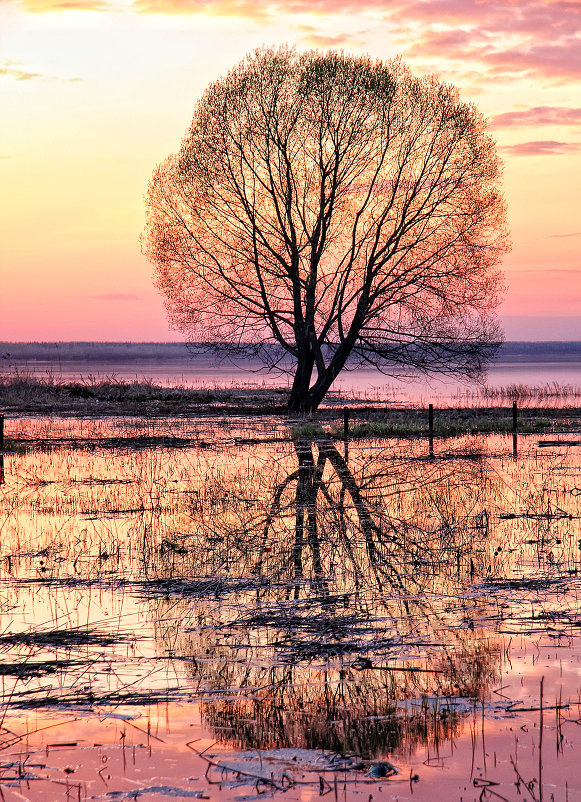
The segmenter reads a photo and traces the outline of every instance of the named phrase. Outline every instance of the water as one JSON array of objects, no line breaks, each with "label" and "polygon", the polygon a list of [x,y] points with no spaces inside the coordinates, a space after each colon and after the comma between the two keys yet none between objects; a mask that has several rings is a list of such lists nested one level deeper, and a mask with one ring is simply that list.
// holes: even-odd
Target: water
[{"label": "water", "polygon": [[[3,363],[1,373],[18,372],[41,376],[49,376],[58,381],[82,380],[88,382],[105,378],[121,381],[150,380],[165,386],[184,386],[209,389],[238,387],[257,388],[288,387],[290,382],[289,376],[263,372],[257,362],[249,361],[235,366],[226,360],[221,362],[206,354],[197,354],[192,357],[171,358],[166,360],[141,357],[132,359],[61,359],[14,359]],[[419,376],[411,379],[386,376],[373,369],[358,369],[341,373],[332,386],[332,393],[375,401],[421,402],[451,400],[463,395],[478,394],[482,389],[482,385],[472,382],[434,377],[430,379]],[[492,364],[484,384],[491,389],[514,385],[574,387],[581,391],[581,358],[560,359],[556,357],[541,360],[521,357],[501,359]]]},{"label": "water", "polygon": [[306,800],[327,794],[345,799],[482,800],[494,799],[579,800],[581,629],[581,448],[572,435],[551,436],[559,444],[546,447],[538,436],[519,436],[516,455],[510,435],[436,439],[432,459],[425,439],[361,440],[345,446],[330,439],[292,439],[286,422],[271,418],[230,421],[211,417],[185,420],[10,420],[11,438],[36,444],[26,452],[4,456],[5,482],[0,488],[0,674],[2,678],[0,784],[5,799],[253,799],[263,795]]}]

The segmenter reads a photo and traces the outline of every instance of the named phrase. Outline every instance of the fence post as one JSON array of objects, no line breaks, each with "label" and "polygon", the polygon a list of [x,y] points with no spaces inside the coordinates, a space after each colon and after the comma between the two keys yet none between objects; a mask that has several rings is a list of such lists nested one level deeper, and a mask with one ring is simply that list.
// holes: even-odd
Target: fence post
[{"label": "fence post", "polygon": [[513,432],[517,432],[518,417],[517,402],[518,401],[514,400],[512,406],[512,428]]},{"label": "fence post", "polygon": [[0,413],[0,451],[1,453],[4,449],[4,415]]},{"label": "fence post", "polygon": [[347,465],[349,458],[349,447],[348,443],[349,437],[349,409],[346,407],[343,412],[344,420],[344,460]]},{"label": "fence post", "polygon": [[434,435],[434,413],[433,404],[430,403],[428,409],[428,429],[429,451],[429,458],[432,459],[434,458],[434,451],[433,447]]}]

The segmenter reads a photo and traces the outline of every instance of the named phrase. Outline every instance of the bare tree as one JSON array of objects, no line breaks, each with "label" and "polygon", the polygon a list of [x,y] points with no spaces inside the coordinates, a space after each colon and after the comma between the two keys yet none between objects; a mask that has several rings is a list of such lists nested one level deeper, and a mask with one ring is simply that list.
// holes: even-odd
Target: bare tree
[{"label": "bare tree", "polygon": [[505,206],[499,186],[501,166],[484,119],[475,106],[460,101],[456,89],[431,77],[415,78],[400,61],[384,63],[337,53],[298,52],[286,48],[257,50],[204,92],[179,151],[156,169],[149,187],[145,251],[156,267],[156,284],[164,295],[171,322],[192,341],[214,342],[217,347],[254,349],[269,367],[289,365],[294,377],[289,400],[290,410],[314,411],[343,367],[371,364],[386,373],[413,370],[478,374],[502,337],[493,315],[503,286],[497,264],[508,247]]}]

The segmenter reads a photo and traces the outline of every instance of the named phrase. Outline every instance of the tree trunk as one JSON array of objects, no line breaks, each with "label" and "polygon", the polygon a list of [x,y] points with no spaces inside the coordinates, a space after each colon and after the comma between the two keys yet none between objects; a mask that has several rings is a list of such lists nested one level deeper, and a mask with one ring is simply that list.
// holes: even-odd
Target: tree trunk
[{"label": "tree trunk", "polygon": [[309,378],[305,384],[299,376],[300,359],[287,406],[289,412],[301,412],[308,413],[316,411],[335,379],[342,369],[352,348],[352,343],[349,341],[340,347],[327,368],[322,375],[319,375],[313,386],[309,388],[310,378],[314,364],[314,359],[310,353],[310,363]]},{"label": "tree trunk", "polygon": [[299,355],[295,374],[288,403],[288,410],[291,412],[309,412],[314,410],[309,405],[309,387],[311,380],[314,364],[314,357],[310,348],[307,345],[303,350],[299,351]]}]

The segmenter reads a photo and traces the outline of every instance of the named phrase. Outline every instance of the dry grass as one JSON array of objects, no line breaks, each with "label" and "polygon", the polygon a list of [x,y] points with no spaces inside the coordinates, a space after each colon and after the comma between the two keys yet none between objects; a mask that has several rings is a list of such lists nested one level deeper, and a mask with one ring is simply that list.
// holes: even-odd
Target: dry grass
[{"label": "dry grass", "polygon": [[188,414],[218,407],[234,410],[257,407],[263,410],[277,405],[286,391],[237,388],[233,389],[191,388],[186,386],[168,387],[157,384],[152,380],[122,381],[113,376],[108,378],[90,376],[75,382],[63,380],[55,376],[39,376],[14,372],[9,374],[0,375],[0,404],[3,409],[13,414],[85,415],[90,416],[124,415],[165,416]]}]

